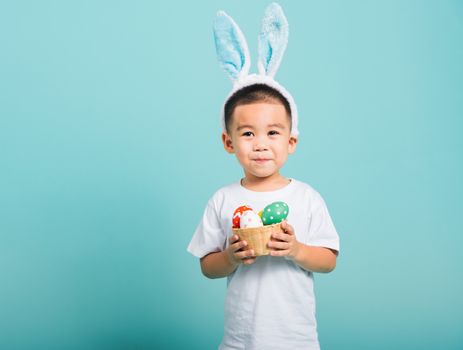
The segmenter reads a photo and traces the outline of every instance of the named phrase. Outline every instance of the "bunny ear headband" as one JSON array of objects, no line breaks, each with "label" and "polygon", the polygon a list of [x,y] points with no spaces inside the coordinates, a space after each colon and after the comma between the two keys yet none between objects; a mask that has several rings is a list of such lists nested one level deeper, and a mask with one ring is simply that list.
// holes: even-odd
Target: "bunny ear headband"
[{"label": "bunny ear headband", "polygon": [[[280,65],[288,40],[288,23],[281,7],[277,3],[272,3],[266,9],[262,21],[261,30],[258,37],[258,68],[259,74],[249,74],[250,64],[250,57],[248,47],[245,38],[240,29],[233,19],[223,11],[218,12],[214,22],[214,34],[217,54],[220,64],[233,82],[233,87],[231,92],[226,99],[224,106],[229,99],[239,90],[245,87],[257,84],[263,84],[271,87],[281,93],[288,102],[291,110],[292,122],[292,126],[291,135],[296,136],[299,134],[298,129],[298,117],[296,105],[290,93],[282,86],[273,79]],[[224,108],[222,108],[221,118],[223,130],[225,130]]]}]

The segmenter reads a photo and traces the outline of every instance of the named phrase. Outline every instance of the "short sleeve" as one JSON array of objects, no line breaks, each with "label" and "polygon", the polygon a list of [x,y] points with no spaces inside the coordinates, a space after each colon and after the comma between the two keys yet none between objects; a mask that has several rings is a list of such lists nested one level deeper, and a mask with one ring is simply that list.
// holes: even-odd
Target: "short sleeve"
[{"label": "short sleeve", "polygon": [[333,249],[339,252],[339,238],[325,203],[321,196],[317,193],[314,197],[310,210],[309,217],[310,218],[309,227],[308,244],[310,245],[324,247]]},{"label": "short sleeve", "polygon": [[201,258],[210,253],[224,250],[226,245],[226,235],[222,227],[212,199],[210,199],[204,211],[202,219],[196,229],[187,249],[190,253],[197,257]]}]

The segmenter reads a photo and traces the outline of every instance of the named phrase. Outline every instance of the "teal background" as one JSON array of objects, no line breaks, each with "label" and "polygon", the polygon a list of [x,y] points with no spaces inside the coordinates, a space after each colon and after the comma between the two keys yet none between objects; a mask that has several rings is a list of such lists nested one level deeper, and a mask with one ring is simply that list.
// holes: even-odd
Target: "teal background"
[{"label": "teal background", "polygon": [[[256,71],[257,35],[266,1],[203,1],[199,2],[107,1],[2,1],[0,9],[0,349],[213,349],[221,339],[225,280],[209,280],[201,275],[198,261],[185,250],[208,199],[217,188],[239,179],[242,174],[236,160],[221,148],[218,112],[231,86],[216,60],[211,28],[215,11],[223,8],[237,21],[247,38],[251,52],[252,72]],[[325,198],[341,238],[341,252],[335,272],[316,276],[319,332],[322,349],[463,349],[463,260],[462,256],[463,172],[463,2],[457,1],[280,1],[290,22],[290,43],[277,77],[294,95],[299,107],[301,136],[297,152],[289,160],[281,173],[312,184]]]}]

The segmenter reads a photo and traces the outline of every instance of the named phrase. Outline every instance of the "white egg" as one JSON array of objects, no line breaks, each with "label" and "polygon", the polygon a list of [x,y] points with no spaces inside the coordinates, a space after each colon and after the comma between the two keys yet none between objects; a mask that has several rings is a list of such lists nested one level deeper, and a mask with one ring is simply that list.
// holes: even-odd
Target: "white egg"
[{"label": "white egg", "polygon": [[252,211],[247,211],[242,214],[240,221],[240,228],[260,227],[263,226],[262,220],[261,219],[258,214]]}]

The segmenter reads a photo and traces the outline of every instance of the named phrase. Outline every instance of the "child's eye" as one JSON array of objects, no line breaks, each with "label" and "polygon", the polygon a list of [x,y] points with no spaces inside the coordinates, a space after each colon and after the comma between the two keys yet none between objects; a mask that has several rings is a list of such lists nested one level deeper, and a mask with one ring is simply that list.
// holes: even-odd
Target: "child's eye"
[{"label": "child's eye", "polygon": [[273,135],[271,136],[276,135],[280,134],[279,133],[278,131],[274,130],[270,131],[269,130],[269,135]]},{"label": "child's eye", "polygon": [[249,137],[253,135],[253,133],[249,131],[245,132],[241,135],[244,136]]}]

